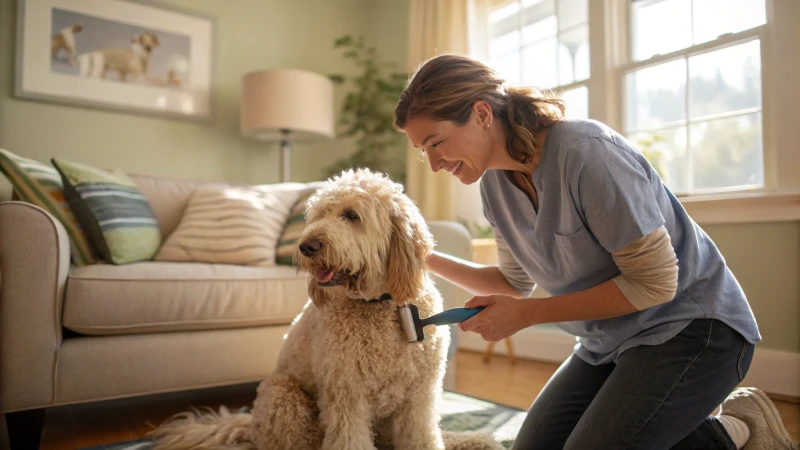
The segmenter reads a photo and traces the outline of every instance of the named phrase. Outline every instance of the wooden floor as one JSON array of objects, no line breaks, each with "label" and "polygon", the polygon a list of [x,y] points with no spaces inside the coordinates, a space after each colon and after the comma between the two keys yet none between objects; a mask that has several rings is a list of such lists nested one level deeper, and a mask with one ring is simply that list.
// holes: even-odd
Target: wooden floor
[{"label": "wooden floor", "polygon": [[[42,449],[49,450],[68,450],[139,438],[152,428],[148,424],[156,424],[174,414],[184,411],[192,405],[217,407],[222,404],[234,408],[251,404],[254,399],[256,384],[239,386],[106,402],[89,405],[76,405],[48,410],[45,420]],[[483,362],[480,354],[460,351],[456,358],[457,368],[456,390],[466,394],[526,409],[557,367],[550,364],[519,360],[512,366],[507,359],[501,356],[493,358],[488,364]],[[800,404],[783,402],[776,402],[785,423],[794,439],[800,439]]]}]

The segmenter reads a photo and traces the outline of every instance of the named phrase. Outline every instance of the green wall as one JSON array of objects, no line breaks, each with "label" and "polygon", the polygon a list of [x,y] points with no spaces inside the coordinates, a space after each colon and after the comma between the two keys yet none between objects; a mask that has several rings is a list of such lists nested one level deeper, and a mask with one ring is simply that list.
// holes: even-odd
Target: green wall
[{"label": "green wall", "polygon": [[[408,1],[334,0],[171,0],[164,3],[216,17],[216,123],[205,125],[175,120],[13,99],[16,8],[15,0],[0,0],[0,147],[40,161],[56,156],[104,167],[118,168],[128,171],[193,178],[261,183],[278,181],[277,144],[255,142],[240,137],[238,130],[240,77],[250,70],[284,67],[293,67],[324,73],[347,72],[352,70],[332,48],[333,40],[343,34],[363,34],[380,49],[386,59],[405,64],[407,32]],[[352,143],[342,140],[326,140],[308,144],[296,143],[293,154],[292,175],[295,180],[304,181],[320,178],[324,165],[352,150]],[[0,184],[0,199],[8,199],[10,189],[4,178]],[[337,99],[341,100],[344,93],[337,91]]]},{"label": "green wall", "polygon": [[727,225],[708,225],[703,227],[715,242],[746,293],[759,325],[763,340],[760,347],[800,353],[800,222],[786,222]]}]

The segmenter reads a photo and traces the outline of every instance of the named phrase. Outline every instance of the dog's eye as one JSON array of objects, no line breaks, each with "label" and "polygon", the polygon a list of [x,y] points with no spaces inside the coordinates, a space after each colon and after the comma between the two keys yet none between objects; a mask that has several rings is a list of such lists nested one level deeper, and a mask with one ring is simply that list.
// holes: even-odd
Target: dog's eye
[{"label": "dog's eye", "polygon": [[360,219],[360,218],[356,212],[352,210],[346,210],[343,215],[347,220],[352,221],[356,221]]}]

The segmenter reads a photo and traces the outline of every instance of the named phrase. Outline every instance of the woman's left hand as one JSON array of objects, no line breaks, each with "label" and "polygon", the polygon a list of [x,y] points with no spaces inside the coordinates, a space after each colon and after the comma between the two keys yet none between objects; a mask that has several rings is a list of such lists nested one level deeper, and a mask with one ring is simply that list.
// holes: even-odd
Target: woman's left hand
[{"label": "woman's left hand", "polygon": [[500,341],[512,335],[522,329],[533,325],[530,312],[533,302],[529,299],[517,299],[509,296],[499,295],[477,296],[465,302],[465,308],[476,308],[485,305],[485,309],[458,325],[464,331],[473,331],[480,334],[485,341]]}]

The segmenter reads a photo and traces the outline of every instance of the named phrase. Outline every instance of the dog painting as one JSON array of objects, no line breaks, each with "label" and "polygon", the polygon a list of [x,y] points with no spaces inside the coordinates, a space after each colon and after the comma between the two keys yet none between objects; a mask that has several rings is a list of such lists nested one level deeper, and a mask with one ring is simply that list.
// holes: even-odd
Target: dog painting
[{"label": "dog painting", "polygon": [[103,109],[116,112],[160,116],[208,123],[215,121],[214,97],[216,17],[193,9],[194,4],[175,7],[167,2],[154,2],[134,0],[15,0],[17,14],[14,67],[14,96],[19,99],[72,106]]},{"label": "dog painting", "polygon": [[226,448],[270,450],[369,450],[391,448],[397,450],[475,450],[504,448],[490,436],[474,432],[441,432],[437,405],[440,399],[450,337],[448,326],[426,329],[424,342],[407,343],[398,318],[397,306],[413,302],[425,317],[442,310],[442,299],[424,263],[435,244],[417,206],[403,192],[403,188],[383,174],[363,169],[349,170],[328,180],[307,202],[307,225],[300,238],[296,258],[299,268],[307,273],[310,300],[293,322],[285,338],[273,373],[260,383],[252,412],[188,412],[172,418],[151,433],[157,449]]},{"label": "dog painting", "polygon": [[52,31],[51,70],[55,72],[100,80],[142,84],[160,88],[180,89],[187,80],[190,60],[190,43],[188,37],[98,18],[54,7],[52,11]]}]

